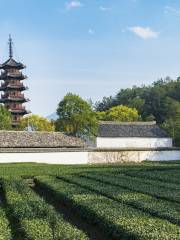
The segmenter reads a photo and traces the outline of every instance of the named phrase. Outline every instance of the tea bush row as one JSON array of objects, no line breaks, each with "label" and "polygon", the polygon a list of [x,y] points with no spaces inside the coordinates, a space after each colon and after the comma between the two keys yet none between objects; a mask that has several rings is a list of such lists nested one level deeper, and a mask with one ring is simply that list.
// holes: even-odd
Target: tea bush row
[{"label": "tea bush row", "polygon": [[101,175],[93,173],[91,176],[95,179],[96,179],[105,183],[109,184],[113,186],[114,185],[119,186],[124,188],[142,193],[144,193],[158,198],[165,199],[169,201],[174,201],[172,202],[180,203],[180,195],[179,191],[170,189],[165,189],[157,184],[159,183],[157,182],[156,186],[151,184],[141,182],[141,180],[140,179],[132,178],[127,176],[121,175],[114,175],[116,174],[111,175],[103,173]]},{"label": "tea bush row", "polygon": [[[131,179],[136,181],[137,182],[148,184],[155,186],[157,186],[157,185],[162,188],[167,189],[176,190],[180,191],[180,184],[173,183],[164,181],[162,180],[154,179],[150,177],[144,173],[144,175],[140,175],[140,171],[138,174],[136,171],[134,173],[133,171],[129,172],[128,171],[123,174],[118,174],[114,173],[113,175],[115,176],[123,176],[128,178],[126,179]],[[150,175],[150,176],[154,175],[154,173],[153,171]],[[112,175],[111,173],[108,173],[108,175]],[[176,177],[180,177],[180,175]],[[158,172],[157,175],[159,176]],[[163,174],[165,174],[164,172]],[[170,180],[170,177],[169,178]]]},{"label": "tea bush row", "polygon": [[11,240],[12,238],[11,230],[10,225],[5,213],[4,209],[1,206],[0,209],[0,240]]},{"label": "tea bush row", "polygon": [[21,227],[24,231],[26,237],[31,240],[58,240],[63,239],[68,240],[75,240],[77,239],[84,240],[88,239],[84,233],[64,220],[62,216],[55,211],[53,207],[48,204],[41,198],[32,190],[21,181],[23,180],[13,179],[1,179],[2,185],[4,190],[7,203],[10,211],[17,220],[19,220]]},{"label": "tea bush row", "polygon": [[128,169],[127,173],[130,175],[139,177],[143,178],[150,179],[157,181],[157,180],[162,182],[168,184],[168,185],[172,183],[173,184],[177,184],[178,187],[180,183],[180,169],[178,170],[174,170],[168,171],[164,169],[164,171],[159,171],[155,170],[149,171],[143,171],[143,169],[140,171],[129,171]]},{"label": "tea bush row", "polygon": [[169,240],[176,240],[180,238],[180,227],[168,222],[168,221],[159,219],[146,214],[139,210],[133,208],[124,204],[113,200],[82,187],[65,180],[61,180],[57,181],[57,179],[39,177],[36,180],[43,190],[46,191],[48,190],[57,200],[61,202],[68,203],[72,208],[77,210],[86,220],[97,225],[110,239],[130,239]]},{"label": "tea bush row", "polygon": [[78,177],[76,176],[62,177],[64,178],[71,181],[72,182],[80,184],[82,186],[97,192],[98,193],[102,194],[108,197],[124,203],[144,211],[145,212],[150,213],[151,215],[166,219],[176,224],[180,225],[180,205],[175,203],[169,202],[165,200],[157,199],[147,194],[143,194],[119,187],[100,182],[93,178],[93,174],[82,174]]}]

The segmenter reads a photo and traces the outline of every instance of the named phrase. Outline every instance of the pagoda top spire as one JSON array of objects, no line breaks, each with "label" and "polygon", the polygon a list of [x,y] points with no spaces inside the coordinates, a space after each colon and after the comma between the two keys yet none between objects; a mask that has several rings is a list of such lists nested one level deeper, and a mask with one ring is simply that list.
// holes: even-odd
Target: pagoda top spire
[{"label": "pagoda top spire", "polygon": [[10,33],[9,36],[9,57],[12,58],[13,56],[13,46],[12,48],[13,43],[12,38]]},{"label": "pagoda top spire", "polygon": [[20,70],[25,68],[26,66],[20,62],[15,61],[13,58],[13,43],[11,35],[9,35],[8,46],[9,44],[9,59],[2,64],[0,64],[0,69],[6,69],[15,68]]}]

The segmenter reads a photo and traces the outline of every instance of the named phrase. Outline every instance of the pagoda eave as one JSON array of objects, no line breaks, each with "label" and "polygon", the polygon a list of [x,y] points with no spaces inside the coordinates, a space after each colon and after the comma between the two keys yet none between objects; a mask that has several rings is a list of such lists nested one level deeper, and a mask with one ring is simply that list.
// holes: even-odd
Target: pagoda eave
[{"label": "pagoda eave", "polygon": [[26,68],[26,66],[20,63],[15,62],[13,59],[9,59],[6,63],[0,65],[0,69],[6,70],[11,69],[16,69],[21,70],[25,68]]},{"label": "pagoda eave", "polygon": [[14,115],[18,114],[19,115],[25,115],[30,113],[31,112],[24,109],[20,110],[19,108],[19,110],[15,110],[14,108],[14,110],[12,109],[8,111],[10,112],[10,113]]},{"label": "pagoda eave", "polygon": [[12,90],[16,90],[23,91],[28,90],[28,87],[22,86],[15,86],[9,85],[11,86],[1,87],[0,86],[0,91]]},{"label": "pagoda eave", "polygon": [[0,101],[0,103],[10,103],[12,102],[23,103],[31,101],[28,99],[14,98],[3,98],[5,99],[1,98]]},{"label": "pagoda eave", "polygon": [[18,80],[23,80],[27,79],[27,76],[23,75],[15,76],[8,76],[0,75],[0,80],[4,80],[4,81],[8,80],[10,81],[13,80],[11,81]]}]

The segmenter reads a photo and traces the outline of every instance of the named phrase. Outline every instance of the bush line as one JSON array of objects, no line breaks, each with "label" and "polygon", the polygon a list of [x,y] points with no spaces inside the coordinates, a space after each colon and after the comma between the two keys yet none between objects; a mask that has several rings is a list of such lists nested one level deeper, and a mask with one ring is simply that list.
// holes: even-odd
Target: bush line
[{"label": "bush line", "polygon": [[179,191],[173,191],[169,189],[166,189],[162,188],[157,184],[156,186],[149,184],[141,182],[140,178],[139,180],[138,180],[134,178],[133,179],[129,177],[122,175],[118,175],[112,174],[114,175],[106,174],[102,173],[100,176],[97,174],[95,173],[91,176],[93,176],[93,178],[103,182],[109,184],[113,186],[118,186],[123,188],[126,189],[149,195],[154,197],[169,201],[174,202],[179,204],[180,202],[180,196]]},{"label": "bush line", "polygon": [[[131,206],[141,210],[152,215],[152,216],[156,216],[160,218],[165,219],[175,224],[176,224],[180,225],[180,206],[177,204],[169,202],[165,200],[157,199],[150,196],[149,195],[136,192],[116,186],[108,185],[102,181],[95,180],[97,179],[93,177],[93,174],[81,174],[80,177],[82,178],[74,177],[76,176],[71,177],[71,181],[75,181],[77,183],[82,185],[83,186],[93,190],[110,198],[124,203]],[[66,177],[69,181],[69,176],[68,178]]]},{"label": "bush line", "polygon": [[[11,240],[12,238],[12,234],[9,221],[8,220],[5,213],[4,209],[0,206],[0,240]],[[0,204],[2,204],[1,202]]]},{"label": "bush line", "polygon": [[83,240],[87,240],[88,238],[84,233],[64,220],[62,216],[55,211],[53,207],[49,205],[24,183],[23,183],[22,179],[2,179],[2,185],[4,190],[7,203],[10,207],[10,210],[13,214],[16,219],[18,219],[27,239],[34,240],[56,240],[65,239],[74,240],[78,239]]},{"label": "bush line", "polygon": [[68,202],[78,209],[82,216],[84,216],[91,222],[95,223],[112,239],[143,239],[156,240],[154,239],[173,240],[178,239],[180,235],[180,227],[177,226],[167,221],[152,217],[140,211],[126,205],[122,203],[118,203],[108,198],[91,191],[73,183],[72,184],[70,179],[66,181],[66,177],[62,177],[62,180],[57,181],[57,180],[51,178],[41,177],[37,179],[39,184],[53,191],[54,195],[61,201]]},{"label": "bush line", "polygon": [[155,181],[161,181],[163,183],[168,185],[168,186],[172,184],[176,189],[177,186],[180,190],[180,180],[179,178],[180,174],[180,170],[178,171],[174,170],[169,172],[170,171],[161,171],[163,172],[153,170],[151,171],[144,171],[140,170],[142,171],[128,171],[126,172],[128,175],[135,176],[147,179],[151,179]]}]

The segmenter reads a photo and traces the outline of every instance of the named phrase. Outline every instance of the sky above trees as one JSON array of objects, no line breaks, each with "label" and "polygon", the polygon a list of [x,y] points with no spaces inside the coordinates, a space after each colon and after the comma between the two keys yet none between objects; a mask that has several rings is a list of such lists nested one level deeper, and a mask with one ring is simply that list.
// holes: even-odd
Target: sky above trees
[{"label": "sky above trees", "polygon": [[26,64],[28,68],[24,71],[29,77],[27,84],[30,89],[26,94],[32,101],[27,105],[33,113],[37,113],[45,116],[55,111],[58,103],[67,92],[73,92],[79,94],[85,99],[91,98],[95,101],[101,99],[103,96],[114,95],[122,88],[130,87],[134,85],[149,84],[161,77],[170,76],[176,79],[180,74],[180,62],[179,58],[180,48],[180,0],[120,0],[78,0],[80,1],[62,0],[10,0],[8,1],[0,0],[1,11],[0,18],[0,60],[1,62],[7,58],[8,45],[7,47],[8,35],[11,32],[13,39],[15,48],[14,53],[16,59]]}]

